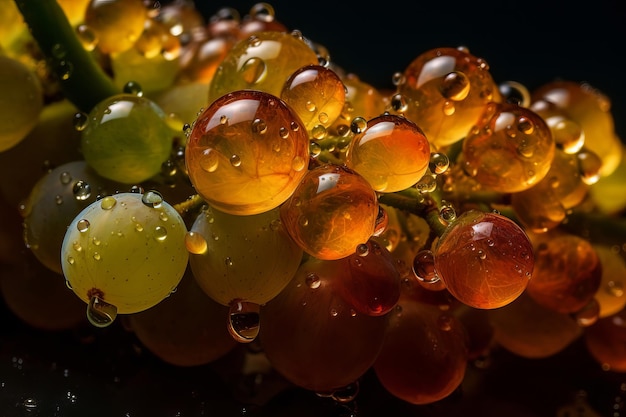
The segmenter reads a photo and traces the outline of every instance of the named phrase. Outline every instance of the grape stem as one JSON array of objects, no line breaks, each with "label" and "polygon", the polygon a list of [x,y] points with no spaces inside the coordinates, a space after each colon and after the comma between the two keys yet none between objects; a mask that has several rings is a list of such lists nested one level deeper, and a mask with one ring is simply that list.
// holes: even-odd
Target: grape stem
[{"label": "grape stem", "polygon": [[405,211],[418,216],[424,218],[428,224],[432,232],[437,236],[441,236],[446,229],[446,225],[441,220],[439,213],[439,207],[436,201],[430,197],[424,198],[414,187],[403,191],[392,193],[384,193],[379,196],[379,202],[386,205]]},{"label": "grape stem", "polygon": [[60,86],[66,98],[74,104],[80,111],[88,112],[98,103],[104,99],[120,92],[111,79],[87,50],[82,45],[63,10],[55,0],[14,0],[32,35],[60,82]]}]

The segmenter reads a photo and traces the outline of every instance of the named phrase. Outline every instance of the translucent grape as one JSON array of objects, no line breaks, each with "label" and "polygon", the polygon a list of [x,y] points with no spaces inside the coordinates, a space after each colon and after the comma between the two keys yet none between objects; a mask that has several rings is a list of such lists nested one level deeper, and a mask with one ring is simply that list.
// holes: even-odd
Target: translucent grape
[{"label": "translucent grape", "polygon": [[461,322],[449,312],[442,311],[438,307],[421,302],[403,293],[394,312],[390,314],[388,331],[380,353],[373,366],[376,375],[385,389],[395,396],[413,404],[427,404],[435,402],[448,396],[459,387],[464,378],[468,355],[465,330]]},{"label": "translucent grape", "polygon": [[555,144],[549,128],[542,118],[526,108],[507,103],[490,103],[463,142],[464,170],[487,189],[508,193],[521,191],[530,188],[546,176],[550,168],[555,150]]},{"label": "translucent grape", "polygon": [[61,259],[63,272],[68,283],[78,297],[93,307],[93,303],[110,305],[120,314],[129,314],[145,310],[157,304],[169,295],[176,287],[184,274],[188,260],[188,253],[184,241],[187,229],[182,218],[167,202],[156,200],[148,202],[147,196],[158,194],[152,191],[145,194],[137,193],[119,193],[94,202],[80,212],[68,227],[62,244]]},{"label": "translucent grape", "polygon": [[366,130],[354,136],[351,143],[346,156],[347,165],[366,178],[373,188],[379,192],[390,192],[401,191],[414,185],[423,177],[429,165],[430,159],[430,146],[426,137],[419,127],[404,117],[393,115],[381,115],[368,121]]},{"label": "translucent grape", "polygon": [[346,96],[345,88],[339,76],[332,70],[319,65],[307,65],[295,71],[286,81],[280,96],[300,117],[309,133],[309,137],[316,137],[316,131],[320,130],[324,132],[332,125],[342,112]]},{"label": "translucent grape", "polygon": [[233,214],[245,215],[256,214],[276,208],[291,195],[308,170],[309,142],[306,130],[299,117],[280,99],[270,94],[259,91],[248,91],[240,90],[221,97],[204,110],[195,122],[188,141],[185,158],[189,177],[199,194],[215,208]]},{"label": "translucent grape", "polygon": [[387,322],[387,316],[371,316],[357,313],[337,292],[335,282],[343,273],[343,263],[338,261],[325,261],[311,258],[300,266],[294,278],[280,294],[260,309],[261,328],[259,337],[265,352],[272,366],[288,380],[298,386],[317,392],[333,392],[353,383],[371,367],[382,346]]},{"label": "translucent grape", "polygon": [[494,341],[508,351],[525,358],[546,358],[562,351],[576,340],[582,333],[582,329],[570,314],[560,313],[552,309],[544,307],[533,300],[526,292],[509,304],[499,309],[488,310],[489,319],[494,329]]},{"label": "translucent grape", "polygon": [[151,178],[160,172],[162,163],[167,160],[171,152],[174,138],[173,133],[166,122],[166,115],[152,100],[130,94],[120,94],[103,100],[90,111],[88,123],[81,136],[81,149],[87,163],[101,176],[124,184],[136,184]]},{"label": "translucent grape", "polygon": [[482,113],[488,102],[500,102],[501,98],[498,87],[490,74],[488,64],[483,60],[460,48],[438,48],[424,52],[414,59],[403,71],[401,81],[397,86],[397,92],[408,104],[400,112],[419,126],[435,149],[454,143],[465,137]]},{"label": "translucent grape", "polygon": [[526,289],[533,270],[534,260],[533,248],[527,235],[516,223],[504,216],[494,213],[485,213],[475,210],[469,210],[460,215],[445,231],[438,241],[434,251],[436,272],[450,293],[463,303],[476,308],[489,309],[501,307],[513,301]]},{"label": "translucent grape", "polygon": [[332,260],[347,257],[355,252],[359,244],[367,242],[374,232],[378,213],[378,204],[376,194],[365,178],[343,166],[329,164],[320,166],[309,171],[292,195],[280,208],[280,215],[284,225],[289,234],[307,253],[320,259]]},{"label": "translucent grape", "polygon": [[546,241],[539,244],[535,251],[535,266],[532,280],[528,283],[527,292],[538,304],[562,313],[575,313],[587,305],[594,297],[601,283],[602,267],[599,258],[591,244],[585,239],[575,235],[566,234],[558,236],[554,236]]},{"label": "translucent grape", "polygon": [[302,250],[288,237],[280,223],[278,209],[273,210],[255,215],[241,216],[230,214],[208,207],[195,220],[185,241],[190,254],[190,263],[194,275],[200,286],[211,298],[219,303],[227,306],[234,302],[240,301],[264,304],[277,295],[292,278],[302,258]]},{"label": "translucent grape", "polygon": [[584,336],[585,344],[592,357],[601,365],[604,370],[615,372],[626,372],[626,309],[623,309],[617,313],[600,319],[594,324],[586,329]]},{"label": "translucent grape", "polygon": [[228,93],[238,90],[249,89],[265,92],[280,97],[283,86],[288,77],[298,69],[306,65],[313,65],[318,64],[317,54],[302,39],[287,32],[275,31],[264,31],[255,33],[235,44],[224,59],[214,75],[210,85],[208,102],[212,102]]},{"label": "translucent grape", "polygon": [[2,94],[0,98],[0,153],[20,143],[35,126],[43,109],[43,88],[37,76],[31,69],[21,62],[8,56],[0,55],[0,90]]},{"label": "translucent grape", "polygon": [[98,41],[97,46],[103,53],[107,54],[125,51],[131,48],[139,38],[144,28],[144,24],[148,17],[146,8],[142,0],[91,0],[85,12],[84,23],[95,32]]}]

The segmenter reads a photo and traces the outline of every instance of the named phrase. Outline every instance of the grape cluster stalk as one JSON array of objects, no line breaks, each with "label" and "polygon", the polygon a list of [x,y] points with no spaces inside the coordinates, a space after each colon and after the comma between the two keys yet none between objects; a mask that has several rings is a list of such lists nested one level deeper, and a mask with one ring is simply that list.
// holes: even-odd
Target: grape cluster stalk
[{"label": "grape cluster stalk", "polygon": [[[411,406],[441,405],[472,385],[469,376],[502,350],[523,359],[547,359],[579,343],[599,371],[617,376],[626,372],[626,147],[616,133],[609,97],[591,85],[575,80],[553,80],[531,91],[520,82],[496,80],[486,59],[466,48],[443,46],[418,53],[402,71],[391,74],[393,89],[373,87],[331,60],[333,49],[282,21],[270,3],[257,3],[244,15],[226,6],[207,18],[189,1],[154,2],[139,0],[0,0],[7,21],[0,30],[0,247],[0,293],[10,313],[33,330],[56,333],[123,328],[135,346],[174,368],[199,369],[242,353],[244,360],[228,364],[240,376],[261,375],[269,381],[254,383],[256,405],[263,406],[292,386],[314,394],[320,402],[329,399],[339,412],[358,416],[360,384],[374,379],[384,394]],[[15,166],[25,175],[10,177]]]}]

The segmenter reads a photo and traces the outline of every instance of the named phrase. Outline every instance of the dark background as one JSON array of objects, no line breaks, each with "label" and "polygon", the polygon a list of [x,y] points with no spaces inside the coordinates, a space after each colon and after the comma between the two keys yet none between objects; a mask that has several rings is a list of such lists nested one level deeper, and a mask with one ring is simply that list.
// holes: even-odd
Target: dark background
[{"label": "dark background", "polygon": [[[355,73],[363,80],[380,88],[392,87],[391,78],[394,72],[401,71],[417,56],[428,49],[444,46],[466,46],[475,55],[483,58],[489,63],[492,75],[499,82],[511,80],[524,84],[531,90],[558,78],[589,83],[610,97],[618,135],[626,139],[626,78],[624,66],[624,56],[626,37],[626,7],[616,0],[576,1],[459,1],[441,0],[402,2],[321,0],[304,2],[281,0],[268,1],[274,7],[277,19],[291,29],[299,29],[305,36],[327,48],[333,61],[347,71]],[[208,16],[224,6],[234,7],[244,16],[256,2],[236,0],[196,0],[198,9]]]}]

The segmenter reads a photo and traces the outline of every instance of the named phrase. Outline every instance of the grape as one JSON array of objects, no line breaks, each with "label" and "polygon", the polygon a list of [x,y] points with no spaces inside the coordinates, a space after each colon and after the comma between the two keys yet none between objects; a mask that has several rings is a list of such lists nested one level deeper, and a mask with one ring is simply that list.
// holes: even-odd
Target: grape
[{"label": "grape", "polygon": [[79,151],[80,134],[73,124],[74,116],[77,112],[77,108],[66,100],[62,100],[45,106],[38,122],[26,138],[12,148],[0,153],[0,176],[12,180],[0,182],[0,193],[6,198],[7,202],[17,207],[28,195],[37,181],[49,170],[64,163],[81,160],[82,156]]},{"label": "grape", "polygon": [[600,307],[599,316],[602,318],[615,314],[626,307],[626,262],[620,253],[609,247],[604,245],[594,244],[593,247],[599,258],[602,271],[602,278],[598,290],[595,295]]},{"label": "grape", "polygon": [[358,245],[367,241],[373,235],[378,214],[378,204],[375,192],[364,178],[355,172],[343,166],[328,164],[310,170],[289,199],[280,208],[280,215],[284,225],[289,234],[307,253],[320,259],[330,260],[343,258],[355,252]]},{"label": "grape", "polygon": [[487,189],[505,193],[517,192],[528,189],[543,179],[549,171],[555,150],[555,144],[548,126],[543,119],[533,112],[517,105],[506,103],[489,103],[481,117],[463,142],[464,170]]},{"label": "grape", "polygon": [[228,306],[238,301],[260,304],[266,303],[278,294],[292,278],[298,267],[302,258],[302,251],[285,232],[280,224],[278,208],[257,215],[241,216],[225,213],[208,206],[195,220],[186,239],[187,245],[190,252],[190,262],[194,275],[200,286],[210,297],[219,303]]},{"label": "grape", "polygon": [[615,372],[626,372],[626,309],[622,309],[617,313],[600,319],[594,324],[586,329],[584,336],[585,345],[593,358],[600,364],[604,370]]},{"label": "grape", "polygon": [[355,253],[341,260],[344,264],[344,275],[336,280],[337,290],[350,305],[359,313],[376,316],[387,314],[395,305],[400,295],[400,274],[396,268],[395,261],[392,255],[374,239],[370,239],[368,242],[358,245]]},{"label": "grape", "polygon": [[280,99],[270,94],[259,91],[241,90],[226,95],[215,101],[200,114],[191,131],[186,148],[186,163],[190,179],[199,194],[210,204],[219,210],[233,214],[245,215],[256,214],[276,208],[291,195],[307,171],[309,152],[309,139],[300,118]]},{"label": "grape", "polygon": [[311,258],[300,266],[294,278],[281,293],[260,309],[260,341],[272,366],[288,380],[298,386],[320,393],[331,393],[353,383],[371,367],[382,346],[387,322],[387,316],[371,316],[357,313],[338,293],[335,282],[344,274],[344,262],[326,261]]},{"label": "grape", "polygon": [[115,54],[110,58],[114,84],[122,91],[125,86],[130,82],[138,84],[145,95],[156,93],[174,85],[181,64],[175,59],[167,59],[161,54],[151,57],[147,57],[135,48],[130,48],[128,50]]},{"label": "grape", "polygon": [[164,113],[154,102],[146,98],[130,94],[119,94],[103,100],[90,111],[87,125],[82,132],[81,147],[85,160],[100,176],[125,184],[136,184],[149,179],[160,172],[162,163],[167,160],[172,150],[173,134],[166,122]]},{"label": "grape", "polygon": [[404,115],[419,126],[435,149],[452,144],[464,138],[479,118],[488,102],[501,102],[499,90],[489,71],[489,66],[484,60],[473,55],[466,49],[458,48],[437,48],[422,53],[411,62],[400,75],[400,81],[397,86],[398,97],[391,102],[396,111]]},{"label": "grape", "polygon": [[488,310],[489,319],[494,328],[494,341],[498,344],[514,354],[527,358],[545,358],[556,354],[562,351],[582,335],[582,329],[570,314],[560,313],[552,309],[544,307],[533,300],[527,293],[524,293],[507,305],[499,309]]},{"label": "grape", "polygon": [[100,177],[88,167],[85,161],[80,160],[61,165],[43,176],[35,185],[28,198],[23,205],[24,229],[24,240],[37,259],[48,268],[60,274],[62,273],[61,260],[59,255],[67,227],[80,211],[100,197],[117,192],[119,185]]},{"label": "grape", "polygon": [[199,287],[189,269],[177,287],[176,293],[149,309],[144,311],[132,314],[127,317],[129,326],[143,345],[150,351],[165,362],[178,366],[197,366],[210,363],[223,356],[234,348],[237,344],[229,334],[226,327],[228,309],[209,298]]},{"label": "grape", "polygon": [[25,323],[37,329],[48,331],[55,331],[76,329],[80,326],[86,324],[84,303],[80,300],[67,288],[64,277],[46,267],[29,251],[22,248],[21,251],[12,250],[14,264],[7,269],[7,274],[0,279],[0,291],[9,310]]},{"label": "grape", "polygon": [[3,94],[0,98],[0,153],[13,147],[23,140],[34,127],[43,109],[43,91],[41,83],[34,72],[23,63],[7,56],[0,55],[0,90]]},{"label": "grape", "polygon": [[89,305],[88,316],[94,325],[105,326],[111,324],[117,314],[130,314],[145,310],[159,303],[175,289],[182,277],[188,262],[188,254],[184,241],[187,230],[184,221],[177,212],[154,191],[143,193],[119,193],[94,202],[81,211],[68,227],[62,246],[61,255],[63,274],[76,295]]},{"label": "grape", "polygon": [[593,200],[594,204],[602,213],[611,214],[617,214],[626,208],[626,193],[624,189],[624,178],[626,178],[626,144],[622,146],[622,153],[621,162],[610,175],[603,176],[595,183],[589,187],[589,195]]},{"label": "grape", "polygon": [[301,118],[311,138],[320,139],[326,136],[326,130],[340,115],[344,105],[346,94],[344,85],[338,75],[332,70],[319,65],[307,65],[298,69],[286,80],[280,96]]},{"label": "grape", "polygon": [[353,137],[346,155],[346,165],[366,178],[374,190],[378,192],[391,192],[400,191],[415,185],[424,175],[428,169],[430,158],[430,146],[426,137],[419,127],[404,117],[393,115],[382,115],[369,120],[366,129]]},{"label": "grape", "polygon": [[442,311],[438,307],[421,302],[403,292],[395,311],[390,314],[388,330],[381,351],[373,365],[375,373],[383,387],[396,397],[413,404],[426,404],[435,402],[446,397],[459,387],[464,378],[468,356],[465,330],[461,322],[449,312]]},{"label": "grape", "polygon": [[298,69],[306,65],[318,64],[317,55],[302,38],[290,33],[279,31],[267,31],[256,33],[234,45],[223,60],[212,79],[209,90],[208,102],[212,102],[230,92],[246,89],[260,91],[279,97],[285,82],[290,75]]},{"label": "grape", "polygon": [[576,313],[585,307],[594,297],[600,286],[602,275],[602,267],[599,258],[592,245],[585,239],[575,235],[565,234],[555,236],[545,242],[539,244],[535,251],[535,265],[532,278],[527,287],[527,292],[538,304],[562,313]]},{"label": "grape", "polygon": [[95,34],[97,38],[97,45],[99,50],[106,54],[121,52],[125,51],[131,48],[138,39],[143,31],[145,22],[148,19],[147,10],[142,0],[91,0],[85,12],[84,22]]},{"label": "grape", "polygon": [[606,95],[588,83],[581,83],[565,80],[556,80],[543,85],[533,91],[530,109],[545,118],[558,115],[577,124],[581,129],[584,135],[584,143],[587,148],[599,156],[602,161],[601,176],[610,175],[620,164],[622,143],[615,133],[614,121],[611,112],[611,102]]},{"label": "grape", "polygon": [[469,210],[460,215],[445,231],[438,241],[434,251],[435,257],[435,268],[439,277],[444,283],[449,292],[460,301],[475,308],[489,309],[501,307],[513,301],[526,289],[533,270],[534,258],[533,249],[529,239],[521,228],[511,220],[499,214],[493,213],[484,213],[477,210]]}]

